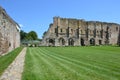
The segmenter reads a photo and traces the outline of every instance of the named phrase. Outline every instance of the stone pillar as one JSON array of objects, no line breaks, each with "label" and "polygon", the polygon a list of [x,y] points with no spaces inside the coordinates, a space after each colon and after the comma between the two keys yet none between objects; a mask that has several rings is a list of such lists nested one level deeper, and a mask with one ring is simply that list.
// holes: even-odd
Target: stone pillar
[{"label": "stone pillar", "polygon": [[80,42],[79,38],[75,39],[74,40],[74,46],[80,46]]},{"label": "stone pillar", "polygon": [[68,46],[68,38],[66,38],[65,42],[65,46]]},{"label": "stone pillar", "polygon": [[55,46],[61,46],[59,45],[59,41],[56,37],[55,39]]}]

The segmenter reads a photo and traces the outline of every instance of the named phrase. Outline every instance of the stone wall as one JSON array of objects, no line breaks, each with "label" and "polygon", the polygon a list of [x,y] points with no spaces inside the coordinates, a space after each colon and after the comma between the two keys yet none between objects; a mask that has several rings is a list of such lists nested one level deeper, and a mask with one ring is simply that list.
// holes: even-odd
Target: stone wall
[{"label": "stone wall", "polygon": [[81,20],[79,19],[65,18],[55,17],[53,18],[53,22],[50,26],[47,32],[43,38],[43,41],[42,42],[44,46],[77,46],[94,45],[103,45],[110,44],[114,45],[117,44],[118,40],[119,29],[120,25],[115,23],[111,23],[95,21],[86,21],[82,19]]},{"label": "stone wall", "polygon": [[0,55],[3,55],[1,54],[6,53],[20,46],[20,29],[18,24],[11,18],[10,17],[2,7],[0,7]]}]

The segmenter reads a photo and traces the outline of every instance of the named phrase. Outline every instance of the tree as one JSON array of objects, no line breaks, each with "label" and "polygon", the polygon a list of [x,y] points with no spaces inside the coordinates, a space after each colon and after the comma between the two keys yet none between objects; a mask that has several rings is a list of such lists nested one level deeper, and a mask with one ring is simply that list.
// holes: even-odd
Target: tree
[{"label": "tree", "polygon": [[34,31],[30,31],[27,36],[28,40],[37,40],[38,38],[37,33]]},{"label": "tree", "polygon": [[20,32],[21,41],[24,40],[37,40],[38,38],[37,33],[35,31],[31,31],[28,33],[27,33],[22,30]]},{"label": "tree", "polygon": [[22,30],[20,32],[20,38],[21,40],[25,40],[27,36],[27,33]]}]

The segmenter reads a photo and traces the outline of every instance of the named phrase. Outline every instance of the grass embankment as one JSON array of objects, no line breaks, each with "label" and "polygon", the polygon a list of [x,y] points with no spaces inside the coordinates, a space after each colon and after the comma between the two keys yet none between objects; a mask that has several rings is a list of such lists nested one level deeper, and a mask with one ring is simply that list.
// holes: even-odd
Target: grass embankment
[{"label": "grass embankment", "polygon": [[120,48],[118,47],[108,47],[105,46],[101,47],[50,47],[32,48],[28,48],[26,56],[24,71],[23,73],[22,80],[120,80]]},{"label": "grass embankment", "polygon": [[5,55],[0,57],[0,76],[4,71],[12,62],[21,51],[23,48],[24,47],[21,47],[17,48],[9,53]]}]

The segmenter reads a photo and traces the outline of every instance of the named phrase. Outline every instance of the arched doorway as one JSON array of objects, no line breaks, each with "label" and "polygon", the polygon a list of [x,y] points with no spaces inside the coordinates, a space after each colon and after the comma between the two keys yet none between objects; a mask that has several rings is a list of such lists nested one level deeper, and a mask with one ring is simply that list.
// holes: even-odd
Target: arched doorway
[{"label": "arched doorway", "polygon": [[99,45],[102,45],[102,40],[99,40]]},{"label": "arched doorway", "polygon": [[49,46],[54,46],[55,44],[55,43],[54,39],[49,39]]},{"label": "arched doorway", "polygon": [[74,41],[71,37],[68,41],[68,45],[70,46],[74,46]]},{"label": "arched doorway", "polygon": [[93,46],[95,45],[95,40],[96,39],[92,38],[90,40],[90,45],[94,45]]},{"label": "arched doorway", "polygon": [[83,37],[82,39],[81,37],[81,46],[85,46],[84,41]]},{"label": "arched doorway", "polygon": [[59,41],[60,46],[66,45],[65,44],[65,40],[62,38],[60,38]]}]

